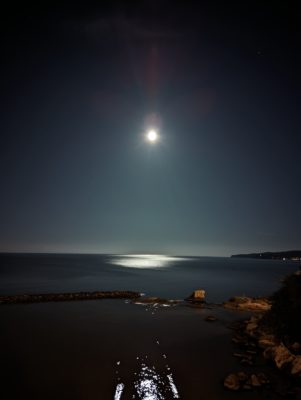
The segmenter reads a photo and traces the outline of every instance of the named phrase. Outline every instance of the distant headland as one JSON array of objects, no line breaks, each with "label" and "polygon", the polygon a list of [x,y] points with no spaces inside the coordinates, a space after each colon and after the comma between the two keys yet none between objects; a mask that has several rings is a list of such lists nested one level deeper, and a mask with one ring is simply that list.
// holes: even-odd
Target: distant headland
[{"label": "distant headland", "polygon": [[232,258],[248,258],[265,259],[286,260],[301,261],[301,250],[290,250],[292,251],[273,252],[253,253],[245,254],[241,254],[231,255]]}]

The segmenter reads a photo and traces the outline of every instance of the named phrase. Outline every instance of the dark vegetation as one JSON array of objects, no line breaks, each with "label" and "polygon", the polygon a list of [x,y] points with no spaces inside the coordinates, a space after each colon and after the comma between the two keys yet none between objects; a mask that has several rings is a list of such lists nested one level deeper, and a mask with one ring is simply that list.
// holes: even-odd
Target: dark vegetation
[{"label": "dark vegetation", "polygon": [[262,321],[266,328],[267,328],[281,340],[286,344],[291,344],[295,342],[301,343],[301,270],[296,273],[285,278],[282,287],[276,292],[275,292],[271,298],[272,302],[272,309],[266,313]]}]

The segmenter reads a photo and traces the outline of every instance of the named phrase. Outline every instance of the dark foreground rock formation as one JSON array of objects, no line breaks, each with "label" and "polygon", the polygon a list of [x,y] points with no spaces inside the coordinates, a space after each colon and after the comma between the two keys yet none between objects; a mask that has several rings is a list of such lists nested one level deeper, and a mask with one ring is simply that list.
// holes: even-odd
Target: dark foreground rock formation
[{"label": "dark foreground rock formation", "polygon": [[261,322],[264,318],[264,314],[257,314],[245,321],[238,321],[229,326],[234,332],[232,340],[238,350],[232,355],[237,358],[242,368],[248,369],[230,373],[224,380],[224,387],[230,390],[236,391],[255,390],[256,392],[263,391],[267,399],[301,400],[301,344],[295,343],[289,348],[274,335],[266,331]]},{"label": "dark foreground rock formation", "polygon": [[229,327],[235,332],[231,340],[238,349],[233,353],[243,368],[248,368],[248,371],[231,372],[225,379],[224,384],[225,388],[235,391],[246,390],[264,391],[268,399],[301,399],[301,330],[300,326],[301,316],[301,276],[299,272],[289,276],[284,280],[281,288],[268,299],[257,299],[236,297],[225,303],[224,307],[239,310],[256,311],[247,321],[237,321]]},{"label": "dark foreground rock formation", "polygon": [[111,299],[133,299],[138,298],[142,295],[138,292],[130,291],[96,291],[94,292],[88,292],[66,293],[58,293],[36,294],[9,295],[0,295],[0,304],[32,303],[49,302],[71,301],[82,300],[88,300]]}]

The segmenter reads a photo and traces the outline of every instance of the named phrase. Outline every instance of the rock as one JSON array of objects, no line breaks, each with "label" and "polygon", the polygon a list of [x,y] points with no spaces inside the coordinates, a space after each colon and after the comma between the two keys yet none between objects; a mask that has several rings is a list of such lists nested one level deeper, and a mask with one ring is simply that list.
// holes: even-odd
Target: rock
[{"label": "rock", "polygon": [[263,349],[267,348],[268,347],[273,347],[277,345],[277,343],[274,335],[269,335],[265,334],[265,335],[260,336],[258,340],[258,345]]},{"label": "rock", "polygon": [[294,359],[294,357],[286,347],[282,344],[280,345],[275,347],[275,356],[274,360],[278,368],[280,369],[285,365],[292,362]]},{"label": "rock", "polygon": [[251,355],[256,355],[257,353],[257,351],[251,350],[246,350],[246,354],[247,353]]},{"label": "rock", "polygon": [[224,382],[224,386],[230,390],[234,390],[235,391],[239,390],[240,386],[240,381],[237,375],[238,374],[230,374],[225,378]]},{"label": "rock", "polygon": [[205,290],[201,289],[197,289],[199,290],[195,290],[187,299],[188,301],[199,302],[204,302],[205,300]]},{"label": "rock", "polygon": [[301,356],[299,355],[297,356],[295,356],[294,361],[293,359],[292,364],[291,373],[296,376],[300,376],[301,378]]},{"label": "rock", "polygon": [[258,323],[254,321],[255,322],[251,321],[247,324],[247,325],[245,329],[247,334],[253,336],[258,327]]},{"label": "rock", "polygon": [[250,390],[253,388],[258,388],[268,383],[269,383],[269,381],[264,373],[253,374],[249,375],[243,371],[239,371],[241,372],[229,374],[224,381],[224,386],[229,389],[234,391],[238,391],[240,389],[246,390]]},{"label": "rock", "polygon": [[279,344],[281,345],[266,348],[263,354],[264,358],[268,359],[272,359],[275,363],[277,367],[277,368],[281,369],[288,364],[293,362],[296,357],[282,344]]},{"label": "rock", "polygon": [[257,377],[262,385],[269,383],[269,380],[266,375],[262,372],[260,373],[259,374],[258,372]]},{"label": "rock", "polygon": [[271,346],[273,347],[268,347],[264,350],[263,355],[264,359],[269,360],[275,359],[274,358],[274,347],[276,346]]},{"label": "rock", "polygon": [[238,310],[249,311],[266,311],[270,309],[271,308],[271,304],[269,300],[264,298],[255,298],[235,296],[235,297],[230,298],[228,301],[223,304],[225,308],[238,309]]},{"label": "rock", "polygon": [[240,382],[243,382],[247,380],[248,378],[247,372],[246,374],[244,371],[241,371],[237,373],[237,376]]},{"label": "rock", "polygon": [[228,301],[230,303],[237,304],[235,305],[247,303],[249,300],[249,298],[244,296],[235,296],[231,297]]},{"label": "rock", "polygon": [[250,378],[250,382],[253,387],[258,387],[262,386],[262,385],[260,381],[256,375],[254,374],[252,374]]},{"label": "rock", "polygon": [[213,322],[217,320],[218,319],[214,316],[207,316],[205,319],[205,321],[209,322]]},{"label": "rock", "polygon": [[199,305],[203,305],[205,302],[205,290],[199,289],[197,290],[196,290],[187,298],[185,300],[195,305],[195,304]]}]

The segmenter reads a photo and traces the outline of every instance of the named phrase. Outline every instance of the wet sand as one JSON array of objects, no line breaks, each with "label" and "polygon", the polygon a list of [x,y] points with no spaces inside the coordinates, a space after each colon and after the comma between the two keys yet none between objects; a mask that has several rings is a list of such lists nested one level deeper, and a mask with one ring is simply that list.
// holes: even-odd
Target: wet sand
[{"label": "wet sand", "polygon": [[[234,320],[246,318],[249,314],[213,307],[211,310],[180,305],[173,307],[158,307],[135,305],[123,300],[103,300],[99,301],[12,305],[2,305],[0,309],[1,329],[0,333],[1,345],[0,350],[2,383],[1,391],[6,393],[7,399],[90,399],[173,399],[178,397],[184,399],[208,399],[213,400],[232,399],[238,395],[224,389],[223,380],[228,373],[242,369],[236,359],[232,357],[233,347],[231,340],[232,331],[227,326]],[[265,399],[262,393],[239,393],[239,399]],[[208,315],[214,315],[219,319],[213,323],[204,320]],[[143,390],[148,391],[150,397],[142,397]]]}]

